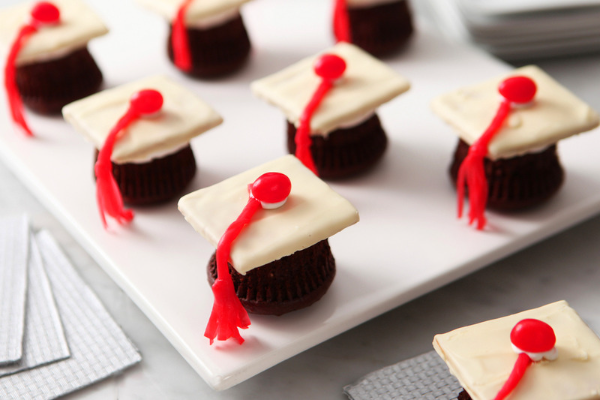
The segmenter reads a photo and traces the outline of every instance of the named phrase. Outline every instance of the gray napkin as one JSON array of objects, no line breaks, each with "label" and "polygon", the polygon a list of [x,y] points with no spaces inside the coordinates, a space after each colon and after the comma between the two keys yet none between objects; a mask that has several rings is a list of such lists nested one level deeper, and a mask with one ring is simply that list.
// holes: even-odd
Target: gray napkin
[{"label": "gray napkin", "polygon": [[462,389],[460,384],[450,373],[447,366],[434,350],[421,355],[384,368],[367,375],[355,383],[344,387],[344,393],[353,400],[455,400]]},{"label": "gray napkin", "polygon": [[26,216],[6,218],[0,221],[0,365],[14,363],[22,359],[23,347],[23,339],[25,320],[27,277],[27,266],[29,235],[29,226]]},{"label": "gray napkin", "polygon": [[43,265],[41,255],[35,241],[31,237],[29,246],[28,273],[27,306],[26,324],[24,336],[23,357],[19,362],[5,366],[0,366],[0,377],[69,357],[70,353],[62,325],[47,276]]},{"label": "gray napkin", "polygon": [[141,357],[137,350],[111,317],[95,295],[81,279],[49,233],[43,231],[34,237],[40,249],[48,277],[51,283],[71,352],[70,358],[33,369],[0,378],[0,399],[13,400],[53,399],[91,384],[122,370],[140,361]]}]

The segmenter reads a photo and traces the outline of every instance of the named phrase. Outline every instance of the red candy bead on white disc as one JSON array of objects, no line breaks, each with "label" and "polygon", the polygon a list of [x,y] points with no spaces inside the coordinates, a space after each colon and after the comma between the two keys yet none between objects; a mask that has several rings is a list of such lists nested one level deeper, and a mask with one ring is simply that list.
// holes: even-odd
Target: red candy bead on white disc
[{"label": "red candy bead on white disc", "polygon": [[157,113],[161,110],[164,101],[161,93],[156,90],[152,89],[145,89],[134,93],[130,99],[130,106],[132,110],[140,115],[149,116]]},{"label": "red candy bead on white disc", "polygon": [[278,208],[284,205],[291,191],[291,181],[285,174],[274,172],[270,172],[262,175],[250,186],[250,192],[252,197],[261,202],[261,206],[265,209],[273,209]]},{"label": "red candy bead on white disc", "polygon": [[536,319],[524,319],[515,325],[510,335],[512,345],[516,353],[525,353],[534,361],[541,361],[542,359],[553,360],[558,356],[557,351],[555,346],[556,342],[556,337],[554,331],[551,326],[544,322]]},{"label": "red candy bead on white disc", "polygon": [[60,23],[60,12],[58,8],[53,4],[49,2],[39,2],[35,4],[30,13],[31,15],[33,25],[52,25]]},{"label": "red candy bead on white disc", "polygon": [[515,76],[505,79],[499,86],[499,92],[505,99],[516,105],[524,105],[530,103],[534,98],[537,91],[537,87],[535,83],[531,78],[523,76]]}]

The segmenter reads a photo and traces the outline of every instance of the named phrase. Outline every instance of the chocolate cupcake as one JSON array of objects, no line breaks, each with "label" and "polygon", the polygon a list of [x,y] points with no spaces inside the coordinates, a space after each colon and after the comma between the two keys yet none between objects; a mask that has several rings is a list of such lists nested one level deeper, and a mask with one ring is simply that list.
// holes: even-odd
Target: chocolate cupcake
[{"label": "chocolate cupcake", "polygon": [[51,3],[46,2],[21,4],[0,11],[0,44],[10,50],[5,69],[5,83],[13,118],[26,132],[31,133],[22,115],[21,102],[34,111],[44,114],[58,114],[64,105],[95,93],[102,83],[102,74],[87,48],[87,44],[91,39],[108,33],[107,29],[97,15],[82,0],[56,0]]},{"label": "chocolate cupcake", "polygon": [[214,0],[204,1],[182,0],[136,0],[142,5],[166,18],[170,24],[167,51],[170,60],[182,71],[196,78],[211,78],[233,73],[242,67],[246,62],[249,56],[251,48],[250,40],[240,13],[240,6],[250,0]]},{"label": "chocolate cupcake", "polygon": [[310,306],[325,294],[335,275],[335,262],[327,238],[358,221],[358,212],[349,202],[334,192],[293,156],[285,156],[228,179],[220,183],[185,196],[179,202],[179,208],[187,221],[218,250],[208,263],[208,278],[215,296],[213,310],[205,335],[211,339],[225,340],[231,337],[243,341],[237,330],[248,326],[250,322],[246,313],[279,315]]},{"label": "chocolate cupcake", "polygon": [[565,301],[559,301],[539,308],[461,328],[434,337],[433,346],[465,390],[458,395],[459,400],[509,399],[514,400],[538,400],[597,399],[600,392],[600,339]]},{"label": "chocolate cupcake", "polygon": [[413,31],[412,14],[407,0],[334,0],[336,4],[334,10],[334,33],[337,40],[352,43],[375,56],[386,56],[397,52],[402,49],[412,35]]},{"label": "chocolate cupcake", "polygon": [[352,44],[339,43],[327,53],[305,59],[275,74],[252,83],[252,89],[256,96],[280,108],[288,119],[287,136],[287,145],[289,153],[294,153],[323,179],[337,179],[346,178],[367,171],[381,159],[387,146],[388,139],[376,113],[376,108],[409,89],[409,82],[387,66]]},{"label": "chocolate cupcake", "polygon": [[443,95],[435,99],[432,104],[434,112],[455,128],[460,139],[450,169],[451,180],[457,185],[460,217],[464,192],[468,194],[470,202],[469,222],[476,222],[477,229],[484,229],[486,222],[484,212],[486,205],[500,210],[516,210],[541,204],[555,194],[563,182],[564,174],[556,150],[556,143],[560,140],[598,127],[600,119],[598,114],[587,105],[537,67],[529,66],[515,70],[507,76],[497,78]]},{"label": "chocolate cupcake", "polygon": [[[223,120],[211,107],[191,92],[163,76],[155,76],[101,92],[70,104],[63,109],[64,118],[94,144],[97,150],[95,167],[100,208],[103,221],[105,212],[121,223],[128,220],[129,214],[121,208],[123,202],[132,205],[145,205],[161,203],[176,198],[189,183],[196,173],[196,163],[189,142],[193,138],[220,124]],[[118,189],[118,193],[109,193],[112,179]],[[112,201],[119,206],[115,212],[110,212]],[[109,174],[108,182],[103,178]]]}]

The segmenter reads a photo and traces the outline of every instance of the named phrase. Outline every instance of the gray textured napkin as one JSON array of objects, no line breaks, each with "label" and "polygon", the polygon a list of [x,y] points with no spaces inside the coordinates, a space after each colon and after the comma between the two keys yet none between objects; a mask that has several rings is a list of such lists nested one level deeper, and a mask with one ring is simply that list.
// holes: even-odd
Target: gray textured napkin
[{"label": "gray textured napkin", "polygon": [[27,277],[27,265],[29,234],[29,228],[27,216],[5,218],[0,221],[0,365],[17,362],[22,358],[25,320]]},{"label": "gray textured napkin", "polygon": [[23,350],[23,357],[19,362],[5,366],[0,366],[0,377],[69,357],[70,354],[63,328],[46,273],[42,261],[41,255],[35,241],[31,237],[29,248],[28,272],[27,308]]},{"label": "gray textured napkin", "polygon": [[137,350],[111,317],[95,295],[81,279],[49,233],[43,231],[34,237],[40,249],[48,277],[51,283],[71,352],[71,358],[0,378],[0,400],[39,400],[52,399],[79,389],[122,370],[140,361],[141,357]]},{"label": "gray textured napkin", "polygon": [[446,365],[434,350],[421,355],[384,368],[367,375],[355,383],[344,387],[344,393],[353,400],[454,400],[462,389],[460,383],[450,374]]}]

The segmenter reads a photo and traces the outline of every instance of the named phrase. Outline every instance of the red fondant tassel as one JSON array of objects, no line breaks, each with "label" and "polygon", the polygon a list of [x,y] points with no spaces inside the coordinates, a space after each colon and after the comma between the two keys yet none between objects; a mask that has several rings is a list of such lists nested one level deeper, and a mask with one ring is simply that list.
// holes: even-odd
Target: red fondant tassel
[{"label": "red fondant tassel", "polygon": [[521,380],[525,373],[528,367],[532,364],[532,360],[528,355],[524,353],[520,353],[509,377],[503,386],[494,399],[495,400],[503,400],[516,388],[518,384]]},{"label": "red fondant tassel", "polygon": [[214,298],[213,308],[204,334],[210,341],[212,345],[215,339],[222,341],[233,338],[241,345],[244,341],[237,328],[247,329],[250,324],[249,316],[236,294],[229,270],[228,264],[233,244],[244,228],[251,223],[252,218],[256,212],[264,206],[268,208],[280,207],[290,194],[291,188],[291,183],[288,177],[280,173],[267,173],[260,176],[249,188],[249,200],[239,216],[227,229],[219,241],[216,254],[217,272],[218,276],[212,287]]},{"label": "red fondant tassel", "polygon": [[476,221],[476,228],[480,230],[484,229],[486,224],[485,212],[488,196],[488,185],[484,169],[484,159],[488,153],[489,143],[501,128],[511,109],[511,103],[524,104],[532,101],[537,89],[535,84],[530,78],[519,76],[505,79],[499,87],[500,94],[504,97],[494,118],[487,129],[477,141],[471,145],[467,156],[463,161],[459,169],[457,182],[458,217],[462,218],[465,186],[468,186],[470,207],[469,212],[469,225]]},{"label": "red fondant tassel", "polygon": [[126,128],[134,121],[138,119],[143,115],[153,114],[157,112],[161,109],[163,102],[162,96],[158,91],[152,90],[143,90],[134,94],[131,99],[129,108],[112,129],[106,139],[100,151],[95,165],[96,183],[96,193],[97,201],[102,222],[105,229],[107,228],[106,214],[110,216],[120,224],[123,224],[133,219],[133,211],[125,209],[120,191],[113,175],[113,171],[111,159],[114,146],[120,132]]},{"label": "red fondant tassel", "polygon": [[192,69],[191,55],[188,36],[185,23],[187,10],[191,4],[193,0],[184,0],[182,4],[179,8],[175,19],[173,23],[172,36],[172,45],[174,56],[174,64],[180,69],[187,72]]},{"label": "red fondant tassel", "polygon": [[295,156],[308,168],[316,175],[318,175],[311,151],[312,140],[310,136],[311,132],[310,122],[314,113],[317,109],[326,95],[333,86],[335,80],[340,78],[346,69],[346,63],[342,58],[336,55],[329,54],[325,54],[318,59],[314,67],[315,73],[322,79],[317,89],[301,115],[295,137],[296,149]]},{"label": "red fondant tassel", "polygon": [[31,21],[20,28],[16,38],[11,47],[7,59],[4,72],[5,84],[11,116],[14,122],[23,129],[27,136],[34,136],[24,117],[22,100],[16,84],[16,61],[20,51],[27,41],[34,33],[38,32],[38,28],[44,25],[50,25],[57,24],[60,19],[60,13],[57,7],[50,3],[46,2],[39,2],[31,9]]},{"label": "red fondant tassel", "polygon": [[333,25],[334,35],[337,42],[346,42],[351,43],[351,36],[349,18],[347,4],[347,0],[335,0],[334,10],[333,17]]}]

